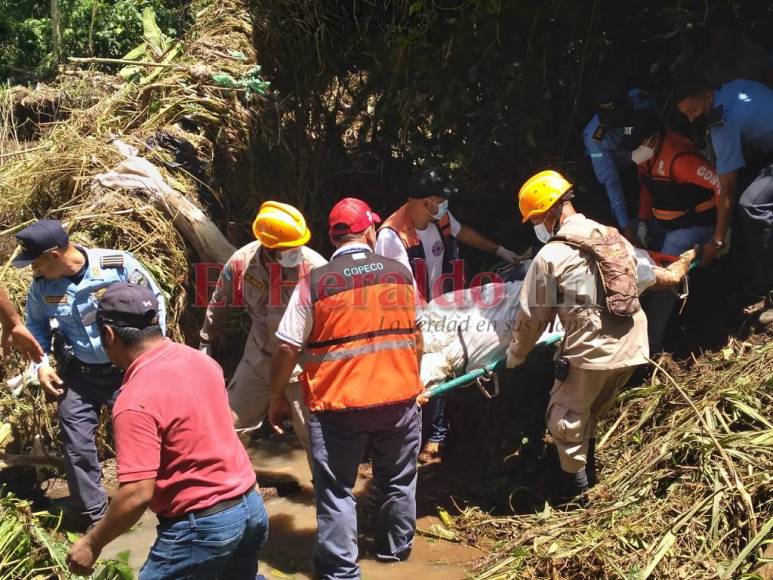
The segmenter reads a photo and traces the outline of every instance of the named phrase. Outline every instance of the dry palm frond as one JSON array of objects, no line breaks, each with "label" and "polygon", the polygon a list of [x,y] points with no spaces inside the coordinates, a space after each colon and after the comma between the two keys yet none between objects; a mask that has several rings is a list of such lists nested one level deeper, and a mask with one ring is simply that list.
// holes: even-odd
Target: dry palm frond
[{"label": "dry palm frond", "polygon": [[773,518],[773,344],[732,344],[717,356],[702,356],[691,370],[666,371],[660,363],[650,383],[626,392],[620,398],[619,412],[610,417],[600,441],[600,458],[604,466],[601,483],[589,492],[591,507],[567,512],[546,507],[541,513],[495,518],[475,508],[465,509],[456,521],[456,530],[470,542],[490,550],[490,555],[477,564],[478,579],[543,578],[595,579],[600,578],[734,578],[751,567],[761,546],[772,538]]}]

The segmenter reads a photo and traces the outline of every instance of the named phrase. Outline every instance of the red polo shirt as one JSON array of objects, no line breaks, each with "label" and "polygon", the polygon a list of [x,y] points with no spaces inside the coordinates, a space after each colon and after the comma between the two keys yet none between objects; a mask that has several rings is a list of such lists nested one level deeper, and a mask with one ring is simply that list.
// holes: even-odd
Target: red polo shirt
[{"label": "red polo shirt", "polygon": [[116,445],[119,483],[126,483],[150,479],[156,479],[155,491],[150,504],[151,510],[163,517],[176,517],[188,512],[201,510],[243,494],[255,485],[255,475],[249,458],[234,429],[221,367],[213,359],[194,349],[165,339],[161,345],[143,354],[127,369],[123,384],[113,409],[114,434]]}]

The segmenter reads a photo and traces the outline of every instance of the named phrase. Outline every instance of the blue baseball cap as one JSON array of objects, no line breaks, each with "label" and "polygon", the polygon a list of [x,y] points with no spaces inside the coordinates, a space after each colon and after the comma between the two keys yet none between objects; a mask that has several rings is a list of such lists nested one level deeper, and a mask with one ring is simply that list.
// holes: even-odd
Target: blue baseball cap
[{"label": "blue baseball cap", "polygon": [[15,236],[21,250],[12,262],[13,267],[22,268],[28,266],[36,259],[44,254],[69,245],[69,236],[60,222],[56,220],[41,220],[30,225],[19,232]]},{"label": "blue baseball cap", "polygon": [[159,308],[158,300],[154,294],[147,286],[125,282],[118,282],[109,286],[99,299],[96,314],[96,320],[102,324],[107,324],[113,326],[141,329],[158,324],[159,320],[158,312]]}]

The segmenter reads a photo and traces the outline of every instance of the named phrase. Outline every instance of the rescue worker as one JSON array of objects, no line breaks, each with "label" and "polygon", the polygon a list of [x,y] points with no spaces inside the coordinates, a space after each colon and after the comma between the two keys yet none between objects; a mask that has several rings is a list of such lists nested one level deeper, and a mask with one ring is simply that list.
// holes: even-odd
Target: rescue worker
[{"label": "rescue worker", "polygon": [[[696,246],[702,246],[702,265],[707,266],[715,259],[719,250],[725,246],[731,217],[731,209],[715,169],[688,139],[666,128],[657,114],[647,110],[634,113],[628,124],[630,129],[621,142],[621,147],[633,150],[632,158],[638,169],[640,187],[639,220],[637,238],[644,246],[670,256],[678,256]],[[646,303],[651,351],[660,350],[667,323],[677,300],[673,292],[649,293]]]},{"label": "rescue worker", "polygon": [[751,285],[753,294],[766,295],[767,309],[760,317],[760,323],[764,325],[773,322],[773,229],[773,188],[769,179],[773,162],[773,90],[758,82],[743,80],[732,81],[715,90],[705,79],[695,75],[687,75],[675,87],[675,100],[680,111],[692,122],[706,118],[708,158],[715,163],[722,190],[730,207],[734,206],[739,190],[738,207],[739,225],[748,246],[747,259],[751,260],[754,273]]},{"label": "rescue worker", "polygon": [[103,547],[131,528],[148,507],[158,515],[157,537],[139,574],[140,579],[256,580],[258,551],[268,537],[268,517],[255,485],[255,475],[248,455],[234,432],[221,368],[213,360],[191,348],[164,338],[159,322],[159,304],[148,287],[119,282],[110,287],[99,302],[97,318],[103,346],[113,362],[127,372],[113,410],[113,419],[119,485],[104,518],[71,548],[67,559],[70,569],[77,574],[89,574]]},{"label": "rescue worker", "polygon": [[[455,190],[437,171],[421,170],[413,175],[408,184],[408,201],[384,221],[378,233],[375,252],[380,255],[397,260],[412,271],[419,296],[427,302],[441,294],[462,288],[464,284],[464,269],[459,254],[459,242],[480,250],[493,253],[510,264],[518,263],[519,258],[515,253],[493,242],[470,227],[459,223],[448,210],[449,199]],[[424,446],[418,458],[421,463],[439,462],[442,445],[446,437],[448,429],[444,397],[435,397],[422,409]]]},{"label": "rescue worker", "polygon": [[44,353],[40,345],[35,339],[27,328],[23,324],[15,307],[9,298],[5,290],[0,287],[0,326],[2,326],[2,334],[0,338],[0,342],[4,355],[9,355],[12,347],[34,362],[39,363],[42,359]]},{"label": "rescue worker", "polygon": [[624,79],[617,76],[610,76],[601,80],[595,90],[595,99],[596,113],[583,130],[583,143],[590,158],[595,175],[599,183],[605,190],[613,217],[618,227],[630,241],[635,239],[635,222],[629,213],[621,172],[621,168],[632,167],[631,152],[621,147],[625,124],[632,111],[646,110],[656,110],[656,102],[643,91],[635,88],[628,90]]},{"label": "rescue worker", "polygon": [[406,560],[410,554],[415,532],[417,461],[421,435],[420,412],[415,400],[422,388],[419,371],[423,341],[417,326],[416,298],[411,273],[402,263],[373,253],[379,217],[361,200],[347,197],[335,205],[329,216],[329,236],[336,249],[329,264],[315,269],[297,285],[276,334],[280,341],[272,364],[270,420],[277,430],[288,410],[285,389],[300,351],[304,350],[302,380],[311,413],[309,421],[318,527],[313,561],[319,578],[359,578],[356,507],[353,492],[359,465],[367,449],[372,460],[374,483],[384,495],[375,540],[376,558],[386,562]]},{"label": "rescue worker", "polygon": [[[305,246],[311,234],[301,213],[291,205],[272,201],[262,203],[252,227],[256,240],[237,250],[224,266],[209,304],[200,334],[200,350],[211,353],[211,343],[217,339],[232,308],[246,307],[251,319],[251,326],[242,357],[228,385],[229,401],[235,417],[235,425],[243,442],[247,442],[252,432],[259,427],[266,416],[270,399],[269,378],[271,359],[277,344],[275,333],[293,289],[302,273],[327,263],[317,252]],[[286,392],[291,405],[294,431],[299,441],[308,454],[309,447],[307,422],[308,412],[302,398],[302,390],[298,382],[296,373]]]},{"label": "rescue worker", "polygon": [[128,252],[84,247],[71,243],[67,233],[59,221],[44,220],[34,223],[15,235],[22,250],[11,263],[18,268],[31,265],[35,276],[28,292],[26,310],[28,328],[46,353],[53,352],[57,367],[53,369],[48,353],[36,367],[39,381],[46,393],[57,399],[61,438],[74,525],[88,527],[97,522],[107,510],[107,495],[100,482],[101,472],[95,438],[103,405],[112,407],[122,380],[122,370],[111,363],[104,350],[95,320],[97,302],[106,289],[116,282],[125,281],[149,287],[158,299],[160,326],[164,328],[165,310],[161,291],[149,272]]},{"label": "rescue worker", "polygon": [[557,172],[543,171],[530,178],[522,187],[518,196],[519,207],[524,223],[530,221],[539,240],[545,244],[535,256],[522,286],[519,311],[514,322],[513,339],[507,351],[507,368],[514,368],[522,363],[544,330],[553,323],[557,315],[565,330],[565,337],[557,352],[554,384],[550,396],[546,419],[548,429],[557,447],[561,470],[556,476],[552,493],[554,501],[561,503],[582,493],[595,482],[595,435],[597,423],[614,401],[618,391],[630,378],[635,368],[648,361],[647,320],[639,305],[634,249],[615,228],[604,226],[575,212],[572,203],[572,185]]}]

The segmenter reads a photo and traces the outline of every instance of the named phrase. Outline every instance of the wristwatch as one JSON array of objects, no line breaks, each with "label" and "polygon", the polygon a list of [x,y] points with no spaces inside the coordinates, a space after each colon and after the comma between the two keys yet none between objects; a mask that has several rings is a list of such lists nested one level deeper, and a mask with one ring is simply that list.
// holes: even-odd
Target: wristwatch
[{"label": "wristwatch", "polygon": [[712,239],[711,242],[717,249],[721,249],[726,245],[724,241],[722,240]]}]

